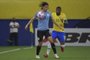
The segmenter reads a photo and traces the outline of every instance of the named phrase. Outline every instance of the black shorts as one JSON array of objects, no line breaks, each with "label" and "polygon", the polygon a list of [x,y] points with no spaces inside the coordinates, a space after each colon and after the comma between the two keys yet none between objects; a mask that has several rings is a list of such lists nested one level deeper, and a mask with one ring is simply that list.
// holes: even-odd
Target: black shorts
[{"label": "black shorts", "polygon": [[44,31],[38,30],[37,33],[38,39],[39,37],[39,42],[41,42],[41,40],[42,42],[44,35],[46,39],[50,36],[51,36],[49,32],[49,30],[42,30]]}]

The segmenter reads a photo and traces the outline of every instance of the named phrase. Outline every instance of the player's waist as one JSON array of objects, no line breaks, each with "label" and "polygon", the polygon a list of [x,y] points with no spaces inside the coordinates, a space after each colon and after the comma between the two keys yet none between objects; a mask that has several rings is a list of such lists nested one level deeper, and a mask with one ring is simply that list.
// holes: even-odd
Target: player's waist
[{"label": "player's waist", "polygon": [[62,32],[64,32],[64,29],[59,29],[61,28],[57,29],[53,28],[53,31]]},{"label": "player's waist", "polygon": [[39,31],[49,31],[49,29],[45,30],[36,30]]},{"label": "player's waist", "polygon": [[49,30],[49,27],[37,27],[38,30]]}]

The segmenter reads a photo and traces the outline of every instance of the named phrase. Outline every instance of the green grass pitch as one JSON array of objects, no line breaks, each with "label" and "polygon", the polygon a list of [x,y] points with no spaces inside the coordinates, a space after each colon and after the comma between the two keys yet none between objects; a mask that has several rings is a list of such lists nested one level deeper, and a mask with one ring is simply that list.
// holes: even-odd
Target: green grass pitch
[{"label": "green grass pitch", "polygon": [[10,47],[11,46],[7,47],[2,47],[1,45],[0,50],[0,60],[90,60],[90,47],[67,47],[66,46],[65,51],[63,54],[58,46],[57,48],[57,50],[59,57],[60,55],[60,59],[55,59],[53,54],[52,49],[48,58],[44,58],[43,55],[43,53],[44,55],[46,51],[46,47],[42,47],[42,49],[40,55],[41,58],[40,59],[36,59],[35,56],[35,47],[32,48],[24,46],[23,47],[17,46],[19,47],[14,46]]}]

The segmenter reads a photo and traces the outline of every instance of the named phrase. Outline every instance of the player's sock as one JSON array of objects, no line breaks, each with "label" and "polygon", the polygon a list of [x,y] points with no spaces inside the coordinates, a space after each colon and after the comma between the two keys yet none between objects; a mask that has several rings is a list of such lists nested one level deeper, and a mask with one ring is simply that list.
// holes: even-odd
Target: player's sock
[{"label": "player's sock", "polygon": [[41,48],[41,46],[37,46],[36,53],[36,55],[39,55]]},{"label": "player's sock", "polygon": [[51,45],[52,44],[48,43],[47,50],[47,55],[49,55],[51,47]]},{"label": "player's sock", "polygon": [[47,48],[47,54],[48,56],[50,52],[50,48]]},{"label": "player's sock", "polygon": [[64,52],[64,49],[65,45],[61,45],[61,51]]},{"label": "player's sock", "polygon": [[47,59],[50,52],[50,48],[47,48],[47,51],[45,55],[44,54],[45,59],[46,57]]},{"label": "player's sock", "polygon": [[51,46],[51,44],[49,42],[47,46],[47,51],[45,55],[43,56],[46,58],[48,58],[50,52]]},{"label": "player's sock", "polygon": [[48,58],[50,52],[50,48],[47,48],[47,51],[45,55],[43,56],[46,58]]},{"label": "player's sock", "polygon": [[51,46],[53,50],[54,54],[57,54],[55,44],[53,43],[51,43]]}]

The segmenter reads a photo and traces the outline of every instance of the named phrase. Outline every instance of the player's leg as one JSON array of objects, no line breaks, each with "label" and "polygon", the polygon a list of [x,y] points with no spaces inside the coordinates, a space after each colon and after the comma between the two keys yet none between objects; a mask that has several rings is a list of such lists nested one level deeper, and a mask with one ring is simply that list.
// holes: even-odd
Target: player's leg
[{"label": "player's leg", "polygon": [[[48,43],[47,46],[47,50],[45,55],[43,55],[47,57],[47,55],[49,55],[51,48],[51,44],[48,40],[47,43]],[[52,41],[56,43],[57,41],[56,40]]]},{"label": "player's leg", "polygon": [[[45,35],[45,39],[44,39],[44,42],[47,42],[47,51],[46,54],[44,55],[45,58],[47,58],[50,52],[50,49],[51,49],[51,45],[48,39],[49,36],[52,36],[49,34],[49,30],[47,30],[44,32],[44,35]],[[51,40],[50,41],[51,41]]]},{"label": "player's leg", "polygon": [[64,34],[65,36],[64,32],[59,32],[58,35],[58,39],[60,43],[62,53],[63,52],[64,52],[65,43]]},{"label": "player's leg", "polygon": [[39,55],[42,45],[43,35],[42,31],[38,31],[37,33],[39,40],[38,39],[39,44],[38,45],[36,48],[36,58],[40,58]]},{"label": "player's leg", "polygon": [[47,50],[45,55],[44,56],[46,59],[48,57],[51,49],[51,45],[49,41],[47,41],[48,45],[47,43]]},{"label": "player's leg", "polygon": [[14,39],[15,43],[15,46],[18,46],[18,33],[13,33],[15,34],[14,37],[15,41]]},{"label": "player's leg", "polygon": [[47,50],[47,55],[49,55],[51,47],[50,41],[49,43],[48,41]]},{"label": "player's leg", "polygon": [[9,46],[12,46],[13,44],[13,33],[10,33],[10,36],[8,42],[9,42]]},{"label": "player's leg", "polygon": [[59,56],[57,54],[56,47],[53,40],[56,40],[57,34],[56,36],[56,32],[53,31],[52,34],[52,36],[49,36],[48,39],[50,41],[52,49],[54,53],[55,58],[59,58]]}]

